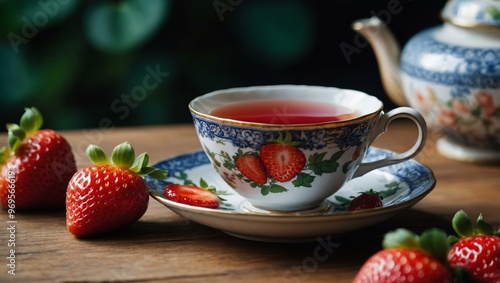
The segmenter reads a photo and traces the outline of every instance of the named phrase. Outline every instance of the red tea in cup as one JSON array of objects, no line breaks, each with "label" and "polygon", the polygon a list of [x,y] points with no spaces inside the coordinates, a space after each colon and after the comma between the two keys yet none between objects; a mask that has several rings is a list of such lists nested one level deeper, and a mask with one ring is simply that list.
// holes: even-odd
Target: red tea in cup
[{"label": "red tea in cup", "polygon": [[351,108],[337,104],[311,101],[297,100],[269,99],[261,99],[259,100],[252,100],[229,103],[218,107],[212,110],[210,114],[214,116],[241,121],[270,124],[308,124],[328,122],[352,119],[357,116],[356,112]]}]

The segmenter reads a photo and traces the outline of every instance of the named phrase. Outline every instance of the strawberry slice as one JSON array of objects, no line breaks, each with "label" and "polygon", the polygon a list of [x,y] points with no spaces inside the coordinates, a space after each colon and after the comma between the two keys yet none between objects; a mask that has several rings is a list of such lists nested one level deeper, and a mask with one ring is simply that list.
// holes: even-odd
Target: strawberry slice
[{"label": "strawberry slice", "polygon": [[220,200],[218,196],[210,191],[206,189],[193,185],[170,184],[165,187],[165,196],[170,200],[181,203],[196,206],[210,208],[217,208],[220,204]]}]

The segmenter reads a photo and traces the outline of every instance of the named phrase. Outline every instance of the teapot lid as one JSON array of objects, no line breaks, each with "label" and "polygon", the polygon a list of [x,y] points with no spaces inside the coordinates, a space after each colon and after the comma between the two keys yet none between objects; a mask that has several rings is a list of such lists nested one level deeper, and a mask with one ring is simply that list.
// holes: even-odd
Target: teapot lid
[{"label": "teapot lid", "polygon": [[473,28],[500,29],[500,1],[496,0],[449,0],[442,11],[441,16],[443,20],[455,25],[468,28]]}]

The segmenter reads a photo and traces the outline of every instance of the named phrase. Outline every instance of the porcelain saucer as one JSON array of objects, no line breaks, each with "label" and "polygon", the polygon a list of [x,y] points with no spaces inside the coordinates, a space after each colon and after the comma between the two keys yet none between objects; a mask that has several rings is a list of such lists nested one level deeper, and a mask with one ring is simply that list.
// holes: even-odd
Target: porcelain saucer
[{"label": "porcelain saucer", "polygon": [[[401,211],[414,205],[427,195],[434,187],[436,182],[432,170],[414,160],[410,160],[394,165],[384,167],[370,172],[345,184],[338,192],[331,196],[319,207],[307,211],[293,212],[281,212],[262,210],[254,207],[227,185],[220,176],[216,173],[204,152],[200,151],[185,153],[159,162],[154,167],[169,170],[169,177],[163,181],[146,178],[152,197],[186,219],[220,230],[237,237],[253,240],[279,242],[294,242],[312,240],[320,236],[337,235],[364,228],[381,222]],[[216,188],[218,192],[226,192],[222,197],[226,200],[216,209],[205,208],[187,205],[171,201],[164,197],[164,186],[169,183],[193,183],[198,185],[200,181]],[[355,196],[370,189],[375,190],[383,196],[383,207],[349,212],[346,208],[351,196]],[[371,147],[368,151],[364,161],[376,160],[394,153],[390,151]]]}]

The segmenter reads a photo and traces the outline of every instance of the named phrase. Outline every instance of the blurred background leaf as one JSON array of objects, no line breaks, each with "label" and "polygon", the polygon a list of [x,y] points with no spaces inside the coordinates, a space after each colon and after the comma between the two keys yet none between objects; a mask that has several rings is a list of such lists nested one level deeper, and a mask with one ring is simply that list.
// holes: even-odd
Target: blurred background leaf
[{"label": "blurred background leaf", "polygon": [[135,48],[149,39],[160,27],[164,20],[168,15],[169,1],[165,0],[117,0],[113,1],[105,0],[91,2],[86,10],[84,17],[85,32],[89,41],[95,48],[112,53],[123,53]]}]

